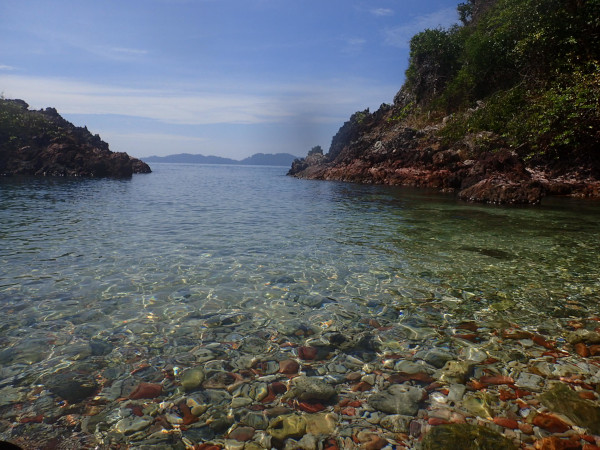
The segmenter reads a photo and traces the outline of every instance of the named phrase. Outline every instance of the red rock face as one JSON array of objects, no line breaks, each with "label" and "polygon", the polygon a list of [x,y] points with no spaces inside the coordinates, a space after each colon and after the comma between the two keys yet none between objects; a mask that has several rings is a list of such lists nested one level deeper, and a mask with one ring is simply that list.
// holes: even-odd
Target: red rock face
[{"label": "red rock face", "polygon": [[445,192],[456,192],[460,198],[469,201],[503,204],[538,204],[544,195],[555,195],[600,196],[600,181],[587,179],[574,169],[569,172],[569,177],[559,178],[551,174],[528,168],[524,162],[516,153],[506,149],[501,138],[493,135],[485,136],[486,148],[477,143],[477,138],[467,136],[450,148],[444,148],[435,133],[442,124],[421,131],[401,126],[394,122],[394,108],[387,105],[379,110],[371,114],[367,111],[353,115],[351,119],[343,125],[334,137],[328,154],[317,158],[308,157],[294,162],[288,174],[301,178],[345,181],[363,183],[435,188]]}]

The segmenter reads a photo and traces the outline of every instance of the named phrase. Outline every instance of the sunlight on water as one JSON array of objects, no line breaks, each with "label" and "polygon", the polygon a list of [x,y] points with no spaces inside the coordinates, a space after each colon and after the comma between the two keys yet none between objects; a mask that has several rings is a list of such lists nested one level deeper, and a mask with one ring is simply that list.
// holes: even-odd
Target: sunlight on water
[{"label": "sunlight on water", "polygon": [[126,180],[0,179],[0,337],[3,350],[0,354],[0,379],[33,377],[33,381],[102,352],[93,346],[108,340],[114,348],[107,357],[115,366],[145,354],[182,364],[197,357],[198,343],[246,341],[257,333],[303,334],[304,330],[350,330],[365,317],[402,325],[379,335],[382,342],[394,349],[405,336],[434,344],[439,338],[432,329],[474,320],[490,328],[508,323],[559,335],[567,319],[600,315],[600,294],[600,209],[596,203],[570,200],[552,200],[537,208],[502,208],[461,203],[450,196],[394,188],[299,180],[284,177],[285,168],[166,165],[156,165],[154,174]]}]

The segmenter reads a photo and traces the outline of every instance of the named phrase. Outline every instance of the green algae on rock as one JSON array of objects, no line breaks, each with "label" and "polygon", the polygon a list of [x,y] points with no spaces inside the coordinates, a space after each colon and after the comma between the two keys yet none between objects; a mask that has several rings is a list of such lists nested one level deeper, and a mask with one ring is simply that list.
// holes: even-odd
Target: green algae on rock
[{"label": "green algae on rock", "polygon": [[448,424],[434,427],[430,432],[425,435],[422,442],[422,450],[516,450],[515,446],[510,440],[498,433],[488,428],[467,424]]},{"label": "green algae on rock", "polygon": [[542,404],[555,413],[563,415],[576,425],[589,429],[593,434],[600,434],[600,407],[588,400],[582,399],[572,390],[566,385],[562,383],[558,383],[539,397]]}]

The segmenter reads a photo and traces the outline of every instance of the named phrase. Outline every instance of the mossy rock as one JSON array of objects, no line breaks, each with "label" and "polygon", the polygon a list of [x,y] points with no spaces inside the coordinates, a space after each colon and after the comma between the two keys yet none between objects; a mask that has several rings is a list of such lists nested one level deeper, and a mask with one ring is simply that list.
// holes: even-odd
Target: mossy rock
[{"label": "mossy rock", "polygon": [[510,440],[498,433],[490,429],[484,427],[467,424],[448,424],[434,427],[423,439],[421,449],[424,450],[516,450],[516,446]]},{"label": "mossy rock", "polygon": [[581,398],[565,384],[559,383],[552,387],[551,389],[540,396],[540,400],[542,404],[555,413],[564,415],[566,417],[576,425],[587,429],[594,434],[600,434],[600,407],[590,401]]}]

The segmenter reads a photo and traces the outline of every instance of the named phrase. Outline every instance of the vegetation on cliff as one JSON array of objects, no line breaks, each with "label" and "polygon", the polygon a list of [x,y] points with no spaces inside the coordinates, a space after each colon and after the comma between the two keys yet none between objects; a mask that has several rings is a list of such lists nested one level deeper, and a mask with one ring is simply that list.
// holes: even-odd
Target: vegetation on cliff
[{"label": "vegetation on cliff", "polygon": [[[449,145],[469,133],[488,131],[502,138],[506,145],[532,164],[549,164],[555,167],[585,166],[596,175],[600,175],[600,59],[600,0],[471,0],[458,6],[462,25],[447,29],[426,30],[414,36],[410,43],[410,62],[404,87],[401,106],[410,108],[413,114],[434,116],[453,114],[441,134]],[[474,111],[478,100],[481,107]]]},{"label": "vegetation on cliff", "polygon": [[310,155],[292,165],[290,175],[308,178],[336,179],[372,183],[435,187],[448,192],[457,191],[461,198],[498,203],[538,203],[542,196],[552,194],[600,197],[600,45],[600,0],[468,0],[457,6],[461,23],[447,29],[429,29],[414,35],[410,42],[410,57],[405,82],[391,105],[385,104],[372,114],[367,110],[357,112],[338,130],[326,155]]},{"label": "vegetation on cliff", "polygon": [[99,135],[92,135],[86,127],[77,127],[60,116],[54,107],[37,111],[29,110],[28,104],[22,100],[10,100],[2,98],[0,102],[0,175],[86,176],[95,177],[111,176],[118,177],[130,176],[134,173],[149,173],[150,169],[147,164],[124,153],[111,152],[107,143],[101,140]]}]

